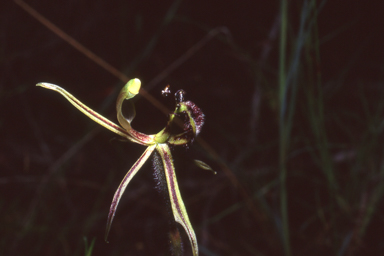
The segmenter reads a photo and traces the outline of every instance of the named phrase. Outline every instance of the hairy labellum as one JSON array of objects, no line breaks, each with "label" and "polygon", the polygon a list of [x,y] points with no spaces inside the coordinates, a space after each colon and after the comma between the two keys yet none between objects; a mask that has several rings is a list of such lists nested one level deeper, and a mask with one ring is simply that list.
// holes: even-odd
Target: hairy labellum
[{"label": "hairy labellum", "polygon": [[194,125],[196,129],[195,130],[195,136],[197,136],[200,132],[204,123],[205,119],[205,116],[199,107],[194,103],[190,101],[188,101],[184,103],[187,107],[189,114],[194,123],[190,125]]}]

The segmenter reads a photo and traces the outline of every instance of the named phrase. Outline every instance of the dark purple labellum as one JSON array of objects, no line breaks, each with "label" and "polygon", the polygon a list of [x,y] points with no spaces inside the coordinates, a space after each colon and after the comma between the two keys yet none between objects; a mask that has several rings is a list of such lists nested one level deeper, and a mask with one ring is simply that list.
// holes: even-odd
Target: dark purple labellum
[{"label": "dark purple labellum", "polygon": [[190,101],[188,101],[184,103],[187,107],[190,114],[194,122],[195,122],[196,132],[195,136],[197,136],[200,132],[204,123],[205,119],[205,116],[200,108],[194,103]]},{"label": "dark purple labellum", "polygon": [[[173,145],[183,145],[187,147],[192,144],[195,138],[200,132],[204,123],[205,117],[203,113],[199,107],[194,103],[190,101],[184,101],[184,96],[185,92],[182,90],[180,90],[175,93],[176,107],[174,114],[175,115],[184,121],[183,132],[179,134],[175,134],[170,136],[168,140],[168,144]],[[168,125],[169,125],[173,122],[169,122]]]}]

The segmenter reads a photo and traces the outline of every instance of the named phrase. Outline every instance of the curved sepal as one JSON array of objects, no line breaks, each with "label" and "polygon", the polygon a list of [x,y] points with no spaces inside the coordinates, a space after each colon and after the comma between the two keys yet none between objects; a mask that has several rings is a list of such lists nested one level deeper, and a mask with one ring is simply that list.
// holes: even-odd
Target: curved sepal
[{"label": "curved sepal", "polygon": [[128,110],[129,110],[128,117],[124,116],[122,109],[123,104],[124,100],[129,100],[136,96],[139,92],[141,85],[141,81],[136,78],[128,81],[122,89],[119,94],[116,102],[117,118],[120,124],[137,143],[144,145],[150,145],[155,144],[154,135],[148,135],[137,131],[131,127],[131,123],[134,118],[136,113],[134,105],[131,101],[126,103],[130,104]]},{"label": "curved sepal", "polygon": [[106,231],[105,236],[105,241],[107,241],[107,239],[111,226],[113,220],[115,215],[116,209],[118,205],[122,195],[124,192],[128,184],[135,174],[139,171],[142,166],[147,160],[152,153],[156,146],[154,145],[153,145],[148,147],[127,173],[120,184],[114,195],[110,208],[108,216]]},{"label": "curved sepal", "polygon": [[141,82],[139,79],[135,78],[128,81],[124,87],[121,90],[118,96],[116,103],[117,118],[121,126],[129,132],[131,128],[130,124],[134,118],[136,114],[135,108],[133,104],[130,101],[129,116],[125,117],[122,112],[122,105],[124,101],[124,100],[128,100],[131,99],[136,96],[139,92],[141,86]]},{"label": "curved sepal", "polygon": [[198,246],[196,236],[188,217],[179,189],[176,177],[175,170],[171,153],[168,145],[164,143],[165,144],[157,144],[156,149],[160,155],[162,159],[164,167],[166,177],[167,181],[169,194],[173,213],[176,222],[180,223],[188,235],[194,256],[198,256]]}]

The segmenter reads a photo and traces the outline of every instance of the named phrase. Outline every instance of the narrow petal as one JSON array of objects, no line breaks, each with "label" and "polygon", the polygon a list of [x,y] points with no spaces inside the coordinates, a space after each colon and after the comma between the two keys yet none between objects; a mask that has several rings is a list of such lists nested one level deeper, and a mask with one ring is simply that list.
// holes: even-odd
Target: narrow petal
[{"label": "narrow petal", "polygon": [[132,136],[120,126],[114,123],[108,119],[99,114],[88,107],[64,89],[57,85],[49,83],[38,83],[37,86],[40,86],[44,88],[53,90],[60,93],[62,95],[73,105],[82,112],[94,121],[115,133],[132,141],[135,142],[140,143],[134,138],[132,138]]},{"label": "narrow petal", "polygon": [[202,169],[211,171],[212,172],[214,173],[212,174],[217,174],[217,172],[212,169],[209,165],[204,162],[200,160],[195,159],[194,162],[196,165]]},{"label": "narrow petal", "polygon": [[110,209],[108,216],[106,232],[105,237],[106,242],[111,226],[113,220],[115,215],[116,209],[121,198],[121,197],[125,190],[128,184],[133,177],[147,160],[155,148],[155,145],[151,145],[153,146],[149,146],[135,163],[127,173],[122,181],[119,186],[115,193],[111,204]]},{"label": "narrow petal", "polygon": [[197,241],[194,230],[191,225],[183,202],[180,193],[175,173],[175,168],[174,168],[172,156],[169,148],[167,144],[157,144],[156,148],[160,155],[162,159],[168,186],[168,188],[172,209],[174,215],[175,221],[181,224],[186,232],[189,238],[194,256],[198,256],[198,246]]}]

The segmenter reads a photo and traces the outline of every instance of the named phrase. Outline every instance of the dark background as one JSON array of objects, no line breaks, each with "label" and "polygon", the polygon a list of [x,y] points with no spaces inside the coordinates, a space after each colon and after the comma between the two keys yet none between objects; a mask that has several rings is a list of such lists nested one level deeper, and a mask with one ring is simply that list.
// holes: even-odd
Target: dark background
[{"label": "dark background", "polygon": [[[206,114],[206,122],[200,136],[216,153],[208,152],[198,142],[189,149],[175,148],[173,152],[179,184],[191,222],[196,232],[201,255],[284,255],[280,207],[278,66],[279,62],[279,1],[118,1],[31,1],[26,2],[43,16],[101,58],[131,78],[140,78],[145,89],[172,110],[173,102],[161,97],[161,90],[169,83],[173,92],[182,88],[187,92],[186,98],[196,103]],[[49,30],[13,1],[2,1],[0,11],[0,255],[84,255],[84,238],[95,243],[92,255],[170,255],[168,234],[173,218],[166,213],[166,200],[157,192],[150,161],[145,165],[129,185],[119,206],[107,244],[103,239],[109,206],[116,188],[125,174],[144,150],[142,146],[120,141],[117,136],[88,119],[57,93],[35,86],[39,81],[59,84],[90,107],[116,122],[115,99],[124,83]],[[383,252],[383,181],[381,121],[382,115],[384,51],[382,1],[339,1],[315,2],[318,15],[310,37],[317,39],[305,41],[298,69],[303,78],[297,79],[296,113],[288,151],[287,182],[291,251],[295,255],[377,255]],[[333,172],[340,185],[338,192],[345,200],[345,207],[335,207],[338,198],[329,189],[321,167],[316,161],[316,143],[305,112],[307,107],[303,102],[311,79],[304,79],[309,65],[321,78],[320,93],[325,117],[323,130],[329,144],[327,151],[334,167]],[[138,130],[147,133],[155,133],[164,127],[167,117],[142,96],[136,102],[137,116],[132,125]],[[297,45],[303,5],[311,1],[289,1],[287,64],[288,70]],[[150,82],[191,48],[191,56],[161,80]],[[214,175],[195,166],[193,159],[203,160],[219,173]],[[195,51],[192,47],[210,33],[220,31]],[[185,255],[191,255],[188,239],[181,228]],[[307,60],[318,52],[320,62]],[[319,46],[310,45],[314,40]]]}]

